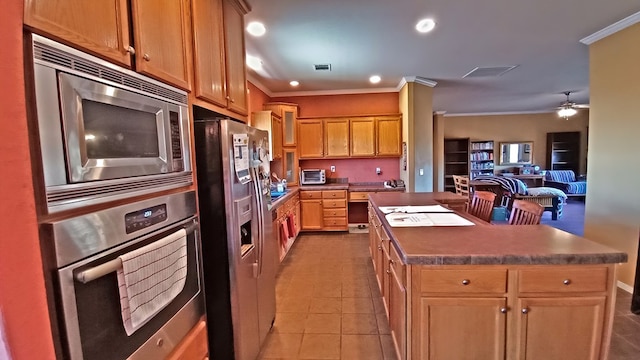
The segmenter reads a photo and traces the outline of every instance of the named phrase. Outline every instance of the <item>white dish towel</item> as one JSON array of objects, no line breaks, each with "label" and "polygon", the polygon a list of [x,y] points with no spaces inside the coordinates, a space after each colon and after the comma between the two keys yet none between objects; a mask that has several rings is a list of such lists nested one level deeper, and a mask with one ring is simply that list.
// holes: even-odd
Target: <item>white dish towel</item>
[{"label": "white dish towel", "polygon": [[157,241],[121,256],[122,266],[117,272],[122,317],[127,336],[131,335],[165,307],[181,292],[184,286],[187,273],[187,258],[186,231],[183,229]]}]

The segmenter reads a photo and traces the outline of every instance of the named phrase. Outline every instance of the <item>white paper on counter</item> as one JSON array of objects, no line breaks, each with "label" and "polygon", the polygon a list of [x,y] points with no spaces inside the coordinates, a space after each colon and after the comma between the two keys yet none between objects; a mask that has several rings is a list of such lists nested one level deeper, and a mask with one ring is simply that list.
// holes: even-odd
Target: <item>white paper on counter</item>
[{"label": "white paper on counter", "polygon": [[387,220],[392,227],[413,227],[436,226],[472,226],[476,224],[452,212],[445,213],[444,211],[440,213],[392,213],[385,216]]},{"label": "white paper on counter", "polygon": [[454,211],[441,205],[424,205],[422,206],[384,206],[378,207],[384,214],[395,213],[448,213]]}]

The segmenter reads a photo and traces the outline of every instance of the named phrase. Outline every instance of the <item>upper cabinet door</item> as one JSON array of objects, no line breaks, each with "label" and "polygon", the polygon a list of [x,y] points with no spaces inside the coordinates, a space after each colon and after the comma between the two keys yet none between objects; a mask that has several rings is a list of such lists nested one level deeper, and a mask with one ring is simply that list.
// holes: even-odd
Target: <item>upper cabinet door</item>
[{"label": "upper cabinet door", "polygon": [[325,137],[325,157],[349,157],[349,119],[331,119],[329,120],[325,120],[324,125],[325,129],[324,133]]},{"label": "upper cabinet door", "polygon": [[48,1],[26,0],[24,10],[24,23],[35,29],[70,43],[75,44],[98,56],[108,59],[126,67],[131,67],[131,57],[127,49],[131,46],[128,27],[129,22],[127,0],[54,0]]},{"label": "upper cabinet door", "polygon": [[223,107],[227,107],[224,43],[223,10],[222,0],[192,0],[193,19],[195,90],[195,96],[201,99]]},{"label": "upper cabinet door", "polygon": [[324,156],[323,143],[323,124],[322,120],[319,119],[315,120],[298,120],[298,131],[299,141],[298,150],[300,159],[307,158],[320,158]]},{"label": "upper cabinet door", "polygon": [[189,79],[189,68],[188,45],[190,41],[189,29],[191,24],[188,4],[188,0],[175,0],[159,2],[155,0],[131,0],[134,35],[136,43],[136,69],[140,72],[171,83],[186,90],[190,90]]},{"label": "upper cabinet door", "polygon": [[283,146],[296,146],[296,138],[297,140],[296,131],[297,106],[283,105],[281,113],[283,124]]},{"label": "upper cabinet door", "polygon": [[240,8],[232,1],[228,0],[223,0],[225,40],[227,89],[228,105],[229,110],[236,112],[242,115],[247,115],[248,111],[247,98],[246,69],[245,64],[244,19],[244,14]]},{"label": "upper cabinet door", "polygon": [[392,117],[388,118],[377,118],[377,156],[401,156],[401,151],[402,134],[401,131],[401,117]]},{"label": "upper cabinet door", "polygon": [[371,157],[375,156],[375,120],[372,118],[362,118],[358,119],[350,119],[350,134],[351,138],[350,147],[350,155],[353,157],[363,156],[364,157]]}]

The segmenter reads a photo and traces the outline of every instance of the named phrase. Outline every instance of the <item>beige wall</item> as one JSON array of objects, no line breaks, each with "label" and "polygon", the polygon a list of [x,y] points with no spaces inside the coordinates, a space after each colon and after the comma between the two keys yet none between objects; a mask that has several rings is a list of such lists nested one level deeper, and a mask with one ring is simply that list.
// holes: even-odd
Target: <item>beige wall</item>
[{"label": "beige wall", "polygon": [[432,99],[433,95],[433,88],[420,84],[409,82],[399,91],[399,107],[403,117],[403,142],[407,142],[407,170],[400,169],[400,175],[406,186],[408,192],[426,192],[433,191],[434,165],[434,147],[433,143],[434,131]]},{"label": "beige wall", "polygon": [[590,46],[590,109],[589,148],[588,160],[589,164],[588,189],[585,219],[585,237],[629,253],[629,262],[621,266],[618,279],[628,285],[632,285],[634,280],[640,222],[640,192],[638,186],[640,175],[640,151],[638,146],[640,142],[640,48],[640,23],[596,42]]},{"label": "beige wall", "polygon": [[468,138],[472,140],[493,140],[495,145],[494,155],[497,172],[509,167],[499,166],[499,150],[498,146],[500,142],[523,141],[533,141],[533,162],[547,169],[546,150],[546,137],[548,132],[557,132],[580,131],[582,136],[581,143],[581,173],[586,173],[587,132],[589,120],[587,110],[579,110],[578,114],[566,120],[560,118],[554,113],[510,115],[457,116],[444,116],[444,138]]},{"label": "beige wall", "polygon": [[414,157],[415,153],[415,144],[410,138],[410,134],[414,134],[413,125],[413,112],[409,111],[409,104],[412,103],[413,95],[413,91],[409,91],[410,87],[413,87],[413,83],[406,83],[399,93],[399,108],[402,115],[402,141],[407,143],[407,166],[406,171],[403,166],[400,166],[400,177],[405,183],[406,188],[408,192],[413,192],[415,184],[412,176],[408,175],[414,173],[415,165],[415,161]]}]

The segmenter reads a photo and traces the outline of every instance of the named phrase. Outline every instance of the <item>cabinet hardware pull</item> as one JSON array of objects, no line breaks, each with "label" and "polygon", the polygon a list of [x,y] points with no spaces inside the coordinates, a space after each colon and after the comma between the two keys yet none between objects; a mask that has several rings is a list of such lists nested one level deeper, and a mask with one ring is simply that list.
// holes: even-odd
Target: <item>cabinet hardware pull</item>
[{"label": "cabinet hardware pull", "polygon": [[231,98],[233,99],[230,99],[231,104],[232,103],[235,103],[235,99]]},{"label": "cabinet hardware pull", "polygon": [[391,274],[391,271],[390,270],[386,270],[386,272],[387,274]]},{"label": "cabinet hardware pull", "polygon": [[378,246],[378,250],[381,251],[382,251],[382,246]]},{"label": "cabinet hardware pull", "polygon": [[529,310],[528,308],[524,308],[520,311],[524,314],[528,314]]},{"label": "cabinet hardware pull", "polygon": [[571,284],[571,280],[569,279],[565,279],[563,282],[564,285],[569,285]]},{"label": "cabinet hardware pull", "polygon": [[470,284],[470,280],[466,279],[463,279],[462,282],[463,286],[464,284],[465,286]]},{"label": "cabinet hardware pull", "polygon": [[500,309],[500,312],[504,314],[505,313],[507,313],[508,309],[505,307],[504,307]]},{"label": "cabinet hardware pull", "polygon": [[126,50],[126,52],[130,54],[131,55],[135,55],[135,51],[134,47],[130,46],[128,46]]},{"label": "cabinet hardware pull", "polygon": [[392,267],[395,263],[393,259],[390,259],[389,262],[391,266],[392,264]]},{"label": "cabinet hardware pull", "polygon": [[150,61],[150,56],[148,54],[144,54],[143,57],[144,60],[146,61]]}]

